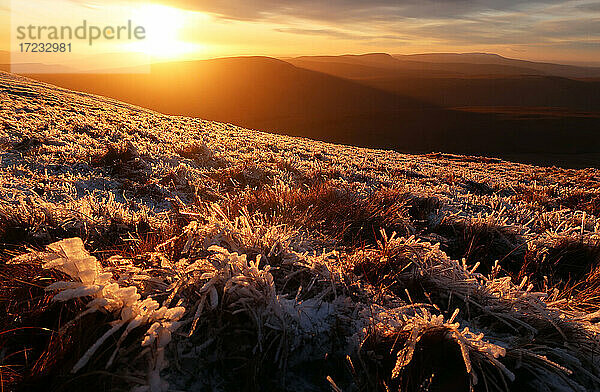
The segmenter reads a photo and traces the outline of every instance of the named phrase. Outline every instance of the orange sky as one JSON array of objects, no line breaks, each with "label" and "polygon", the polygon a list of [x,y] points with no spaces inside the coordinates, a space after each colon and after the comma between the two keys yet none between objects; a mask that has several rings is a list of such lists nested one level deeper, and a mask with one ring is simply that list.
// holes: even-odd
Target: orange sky
[{"label": "orange sky", "polygon": [[376,0],[367,2],[360,0],[333,0],[326,2],[313,0],[201,1],[184,0],[149,3],[144,1],[16,0],[0,0],[0,20],[3,26],[10,26],[9,19],[13,16],[13,28],[1,31],[0,40],[3,50],[9,50],[15,24],[34,23],[67,23],[75,25],[81,21],[82,15],[98,24],[120,24],[130,18],[147,29],[149,37],[143,42],[99,42],[91,48],[81,44],[68,60],[72,61],[79,56],[88,58],[106,52],[120,52],[141,54],[158,61],[244,55],[293,56],[299,55],[383,52],[403,54],[429,52],[493,52],[509,57],[537,60],[600,63],[600,2],[584,0],[527,2],[511,0],[483,0],[476,2],[457,0]]}]

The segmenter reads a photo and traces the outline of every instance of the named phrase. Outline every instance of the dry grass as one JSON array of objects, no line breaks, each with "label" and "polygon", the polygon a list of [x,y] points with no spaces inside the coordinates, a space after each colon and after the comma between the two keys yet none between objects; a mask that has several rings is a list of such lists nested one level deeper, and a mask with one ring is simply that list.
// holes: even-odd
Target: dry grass
[{"label": "dry grass", "polygon": [[436,234],[442,236],[442,249],[452,258],[458,260],[465,259],[470,266],[480,262],[480,271],[486,274],[490,273],[496,261],[500,261],[501,267],[510,272],[518,271],[523,263],[525,252],[527,248],[524,238],[514,228],[499,224],[492,218],[454,219],[450,218],[442,221],[440,225],[431,230]]},{"label": "dry grass", "polygon": [[99,156],[95,156],[91,158],[91,164],[109,171],[111,176],[139,183],[147,183],[150,177],[150,173],[148,172],[149,166],[140,155],[136,147],[131,143],[123,143],[121,144],[113,144],[109,145],[105,153]]},{"label": "dry grass", "polygon": [[[3,94],[0,117],[0,371],[3,390],[111,390],[164,391],[168,390],[397,391],[580,391],[600,389],[599,340],[600,220],[596,199],[600,178],[598,170],[544,169],[487,158],[437,154],[417,156],[339,146],[240,129],[230,125],[156,114],[100,98],[80,95],[0,73],[4,89],[33,89],[36,95]],[[57,260],[56,241],[79,236],[85,244],[44,269],[42,261]],[[70,373],[81,358],[88,360],[74,373]]]},{"label": "dry grass", "polygon": [[600,242],[596,240],[589,240],[579,237],[557,237],[537,246],[535,250],[529,252],[519,273],[519,277],[529,276],[540,288],[557,287],[562,289],[568,287],[575,287],[581,283],[594,278],[592,273],[600,264]]},{"label": "dry grass", "polygon": [[567,208],[575,209],[586,212],[593,215],[600,215],[600,192],[589,192],[579,191],[569,195],[565,197],[560,200],[560,204],[569,207]]},{"label": "dry grass", "polygon": [[282,185],[251,192],[226,204],[224,208],[233,218],[245,210],[252,214],[258,213],[272,218],[275,224],[288,224],[301,229],[318,232],[329,238],[350,246],[360,246],[365,243],[374,244],[380,230],[385,229],[408,235],[413,231],[408,215],[409,201],[407,195],[393,190],[384,190],[365,195],[361,195],[346,186],[340,186],[330,182],[319,182],[313,186],[303,186],[292,188]]}]

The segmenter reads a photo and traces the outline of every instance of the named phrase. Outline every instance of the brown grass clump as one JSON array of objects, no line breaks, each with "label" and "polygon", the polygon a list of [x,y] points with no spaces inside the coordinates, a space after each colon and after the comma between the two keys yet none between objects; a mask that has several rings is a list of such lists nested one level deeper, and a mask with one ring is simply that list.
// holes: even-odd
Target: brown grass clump
[{"label": "brown grass clump", "polygon": [[349,245],[367,243],[374,244],[380,229],[408,234],[413,230],[406,210],[409,206],[406,194],[400,192],[384,190],[367,195],[361,195],[348,187],[337,187],[331,183],[323,183],[312,187],[284,188],[269,188],[256,192],[251,192],[240,200],[236,200],[225,207],[233,217],[244,208],[250,213],[259,213],[267,216],[276,217],[278,222],[318,231],[326,236]]},{"label": "brown grass clump", "polygon": [[195,141],[191,143],[183,145],[183,147],[176,149],[175,152],[180,156],[191,160],[195,163],[202,166],[217,168],[226,166],[226,162],[217,156],[215,154],[204,142]]},{"label": "brown grass clump", "polygon": [[85,235],[82,224],[78,222],[75,224],[67,224],[67,218],[64,222],[61,217],[52,213],[49,209],[43,207],[35,208],[25,202],[18,205],[0,202],[0,251],[5,252],[15,255],[15,251],[23,250],[24,246],[28,245],[35,246],[43,246],[49,243],[56,238],[63,238],[66,236],[81,236]]},{"label": "brown grass clump", "polygon": [[262,336],[258,333],[256,324],[248,314],[244,313],[233,314],[228,311],[207,313],[204,315],[202,325],[192,337],[191,341],[200,345],[204,342],[210,342],[210,344],[203,347],[206,357],[193,364],[184,364],[185,368],[192,372],[195,368],[208,367],[226,373],[226,369],[235,369],[235,376],[225,378],[222,382],[224,388],[231,391],[240,390],[254,391],[269,390],[277,390],[278,386],[285,385],[285,380],[280,378],[284,368],[281,349],[281,339],[285,339],[279,332],[271,329],[265,328]]},{"label": "brown grass clump", "polygon": [[143,184],[148,182],[151,173],[149,165],[143,160],[135,146],[130,143],[110,144],[104,154],[92,157],[91,161],[92,165],[107,170],[113,176],[117,178],[124,179]]},{"label": "brown grass clump", "polygon": [[478,195],[490,195],[494,194],[495,190],[487,184],[482,182],[479,182],[471,180],[467,180],[462,184],[461,184],[464,189],[471,193]]},{"label": "brown grass clump", "polygon": [[551,272],[549,275],[562,281],[567,281],[571,280],[578,281],[582,279],[592,270],[600,265],[600,243],[587,243],[581,239],[573,238],[565,238],[558,241],[549,248],[542,263],[549,268]]},{"label": "brown grass clump", "polygon": [[431,302],[426,289],[428,285],[427,278],[415,274],[415,258],[419,258],[419,249],[411,245],[405,245],[393,248],[389,248],[380,242],[377,250],[366,250],[358,251],[352,255],[351,261],[353,273],[362,280],[373,286],[382,296],[391,293],[409,303],[414,302]]},{"label": "brown grass clump", "polygon": [[259,189],[271,183],[273,177],[271,173],[255,164],[250,162],[245,162],[244,164],[215,170],[207,173],[208,178],[214,181],[219,187],[221,191],[228,192],[248,188],[255,189]]},{"label": "brown grass clump", "polygon": [[[197,202],[196,192],[194,187],[186,177],[184,172],[182,170],[178,171],[171,171],[162,176],[157,183],[163,187],[158,188],[164,194],[168,194],[168,191],[175,191],[180,193],[189,197],[192,201]],[[161,189],[164,187],[165,189]]]},{"label": "brown grass clump", "polygon": [[110,252],[115,253],[130,253],[140,248],[140,244],[149,243],[155,244],[165,240],[165,236],[170,235],[177,227],[153,227],[145,217],[129,217],[121,211],[111,209],[111,206],[102,206],[91,216],[74,210],[64,209],[52,209],[45,205],[33,207],[27,203],[16,205],[0,203],[0,261],[6,261],[13,257],[23,253],[28,247],[41,248],[57,240],[72,237],[78,237],[85,238],[91,248],[101,254]]},{"label": "brown grass clump", "polygon": [[586,241],[582,238],[572,237],[558,237],[540,245],[535,251],[528,252],[528,256],[525,261],[519,274],[520,277],[529,276],[533,281],[537,282],[540,288],[557,286],[564,290],[565,285],[574,287],[588,280],[588,284],[583,283],[584,287],[594,281],[593,275],[588,275],[600,265],[600,242],[596,241]]},{"label": "brown grass clump", "polygon": [[434,226],[435,222],[438,218],[439,211],[442,205],[441,201],[436,197],[423,197],[411,194],[412,195],[408,195],[409,200],[408,203],[408,213],[412,219],[414,224],[425,229],[429,226]]},{"label": "brown grass clump", "polygon": [[556,300],[566,300],[567,302],[566,306],[569,308],[591,313],[600,310],[600,267],[596,266],[591,272],[587,273],[583,279],[566,285],[560,290],[557,293]]},{"label": "brown grass clump", "polygon": [[535,184],[531,186],[527,185],[520,185],[514,188],[516,194],[516,198],[538,208],[547,209],[552,209],[558,207],[556,201],[559,196],[556,186],[544,186]]},{"label": "brown grass clump", "polygon": [[459,219],[445,218],[440,225],[431,230],[436,234],[443,237],[442,248],[451,258],[459,260],[466,259],[467,264],[473,265],[479,261],[481,273],[489,273],[496,260],[500,261],[500,265],[508,271],[518,270],[522,263],[527,248],[525,241],[514,228],[498,224],[492,218]]},{"label": "brown grass clump", "polygon": [[201,162],[207,161],[211,159],[213,154],[206,144],[202,143],[193,143],[185,146],[177,150],[176,153],[185,158],[186,158]]},{"label": "brown grass clump", "polygon": [[360,353],[361,357],[360,361],[366,365],[366,371],[370,374],[364,376],[363,383],[370,379],[373,384],[369,386],[365,385],[362,390],[395,391],[442,392],[446,391],[467,392],[471,390],[471,381],[464,364],[459,345],[447,338],[448,331],[442,327],[433,327],[423,333],[419,341],[416,345],[412,360],[409,365],[402,369],[397,377],[392,379],[391,375],[396,363],[398,351],[404,346],[410,335],[409,331],[387,334],[373,333],[363,342]]},{"label": "brown grass clump", "polygon": [[24,137],[21,141],[12,145],[10,149],[11,152],[19,153],[24,154],[33,154],[40,149],[44,145],[44,141],[38,138],[34,137]]},{"label": "brown grass clump", "polygon": [[582,211],[598,216],[600,215],[600,192],[590,192],[578,191],[580,192],[575,192],[567,196],[560,199],[559,204],[563,205],[569,208]]}]

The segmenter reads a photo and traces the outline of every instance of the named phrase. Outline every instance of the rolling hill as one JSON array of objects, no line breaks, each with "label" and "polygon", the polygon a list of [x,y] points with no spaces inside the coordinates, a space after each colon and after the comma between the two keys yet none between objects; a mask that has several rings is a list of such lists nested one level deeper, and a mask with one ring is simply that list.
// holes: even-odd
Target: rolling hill
[{"label": "rolling hill", "polygon": [[480,53],[466,53],[462,54],[450,53],[431,53],[429,54],[401,55],[395,55],[394,57],[401,60],[414,61],[443,64],[452,63],[465,63],[481,65],[500,65],[524,69],[534,71],[541,74],[571,78],[596,78],[600,77],[600,68],[596,67],[584,67],[549,63],[545,62],[537,62],[507,58],[496,54]]},{"label": "rolling hill", "polygon": [[288,61],[297,66],[360,82],[366,85],[444,107],[495,106],[567,108],[574,110],[600,112],[600,82],[580,80],[573,77],[596,77],[600,75],[599,69],[530,62],[508,59],[495,55],[480,54],[464,55],[439,54],[431,55],[392,56],[385,54],[364,55],[299,57]]},{"label": "rolling hill", "polygon": [[[291,63],[306,68],[316,68],[319,63],[322,67],[326,64],[332,64],[349,66],[350,65],[368,67],[372,73],[374,67],[380,71],[394,72],[396,76],[415,77],[439,77],[481,75],[517,75],[521,74],[540,75],[544,73],[531,67],[518,66],[511,63],[489,63],[469,62],[470,58],[457,58],[455,62],[448,61],[442,62],[437,62],[432,58],[427,57],[430,61],[420,61],[420,58],[394,56],[384,53],[374,53],[363,55],[321,56],[303,56],[287,60]],[[371,75],[377,75],[376,71]],[[364,77],[369,78],[367,73]]]},{"label": "rolling hill", "polygon": [[[278,133],[361,146],[390,148],[406,152],[427,152],[436,151],[490,154],[531,162],[579,167],[597,165],[600,120],[596,114],[600,104],[598,83],[541,75],[507,75],[506,72],[520,72],[521,68],[500,64],[483,65],[467,64],[470,70],[483,67],[502,68],[499,74],[483,75],[459,73],[448,65],[419,62],[407,71],[405,62],[384,53],[360,56],[318,57],[309,61],[305,58],[285,61],[264,57],[247,57],[171,63],[153,64],[149,74],[39,74],[30,77],[65,87],[99,94],[173,115],[182,115],[232,123],[249,128],[269,130]],[[423,74],[422,63],[434,67]],[[523,108],[523,113],[518,113],[513,108]]]}]

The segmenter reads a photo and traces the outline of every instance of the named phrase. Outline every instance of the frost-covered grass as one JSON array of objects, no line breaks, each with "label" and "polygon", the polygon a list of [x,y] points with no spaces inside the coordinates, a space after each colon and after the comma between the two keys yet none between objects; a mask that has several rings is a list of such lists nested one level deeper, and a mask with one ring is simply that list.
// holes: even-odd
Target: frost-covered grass
[{"label": "frost-covered grass", "polygon": [[100,97],[71,92],[4,73],[0,75],[0,251],[0,379],[4,390],[36,390],[235,391],[240,390],[341,391],[493,391],[516,390],[579,391],[600,390],[598,325],[600,308],[600,171],[534,167],[487,158],[435,154],[417,156],[331,144],[258,132],[204,120],[166,116]]}]

